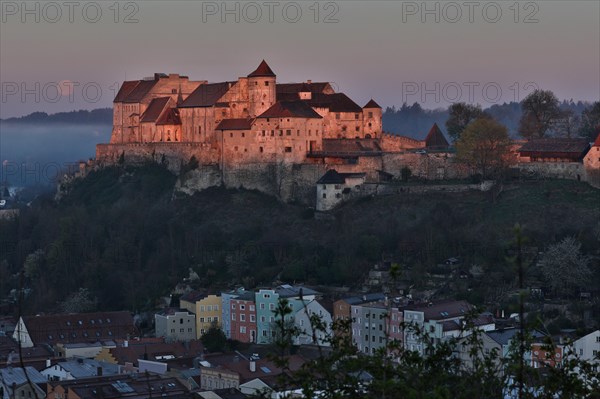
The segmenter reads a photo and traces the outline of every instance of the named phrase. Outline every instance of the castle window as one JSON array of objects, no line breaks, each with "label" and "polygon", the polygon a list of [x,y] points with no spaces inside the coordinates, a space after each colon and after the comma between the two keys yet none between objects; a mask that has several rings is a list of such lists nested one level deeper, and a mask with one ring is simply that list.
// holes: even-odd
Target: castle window
[{"label": "castle window", "polygon": [[267,81],[265,81],[265,86],[269,86],[269,82]]},{"label": "castle window", "polygon": [[230,133],[230,137],[233,138],[233,133]]},{"label": "castle window", "polygon": [[245,132],[242,132],[241,135],[243,139],[245,136]]},{"label": "castle window", "polygon": [[260,153],[263,153],[263,147],[259,147],[259,149]]},{"label": "castle window", "polygon": [[177,92],[177,90],[176,89],[172,89],[172,94],[176,94]]},{"label": "castle window", "polygon": [[286,130],[286,135],[289,136],[291,135],[291,130]]},{"label": "castle window", "polygon": [[246,113],[248,112],[248,109],[247,108],[243,108],[243,112]]},{"label": "castle window", "polygon": [[279,136],[283,136],[283,130],[280,130],[279,132]]},{"label": "castle window", "polygon": [[360,130],[359,126],[356,126],[355,129],[358,133]]},{"label": "castle window", "polygon": [[201,134],[201,128],[199,125],[198,129],[198,133]]},{"label": "castle window", "polygon": [[236,104],[234,104],[236,103],[232,104],[232,108],[236,109],[234,108],[236,108]]},{"label": "castle window", "polygon": [[291,153],[292,151],[292,147],[285,147],[285,152],[287,153]]},{"label": "castle window", "polygon": [[271,130],[271,136],[274,136],[274,130]]},{"label": "castle window", "polygon": [[372,123],[369,123],[368,126],[371,127],[372,127]]},{"label": "castle window", "polygon": [[300,130],[297,130],[297,136],[300,136]]},{"label": "castle window", "polygon": [[340,113],[336,113],[335,116],[336,120],[339,120],[340,118]]},{"label": "castle window", "polygon": [[234,149],[236,151],[238,151],[238,146],[235,146]]},{"label": "castle window", "polygon": [[355,120],[359,120],[359,114],[357,113],[355,113]]},{"label": "castle window", "polygon": [[222,116],[226,116],[226,110],[222,110]]},{"label": "castle window", "polygon": [[267,122],[270,122],[270,118],[267,118]]},{"label": "castle window", "polygon": [[258,84],[258,82],[255,82],[255,86],[259,85]]},{"label": "castle window", "polygon": [[311,130],[309,130],[308,133],[309,136],[311,136]]},{"label": "castle window", "polygon": [[266,131],[264,130],[262,130],[262,136],[265,137]]},{"label": "castle window", "polygon": [[368,112],[368,116],[369,118],[373,118],[373,112]]}]

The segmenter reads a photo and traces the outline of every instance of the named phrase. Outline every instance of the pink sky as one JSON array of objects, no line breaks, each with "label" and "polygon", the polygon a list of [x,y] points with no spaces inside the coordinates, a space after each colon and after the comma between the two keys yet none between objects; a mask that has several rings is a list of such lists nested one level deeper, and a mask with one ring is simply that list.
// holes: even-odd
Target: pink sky
[{"label": "pink sky", "polygon": [[[600,99],[600,1],[491,1],[473,2],[470,10],[464,1],[450,2],[377,2],[343,1],[318,3],[318,15],[313,2],[227,2],[229,13],[221,15],[221,2],[168,2],[164,1],[120,2],[118,15],[111,2],[80,2],[80,7],[70,10],[61,2],[28,2],[3,2],[0,29],[0,79],[2,83],[0,117],[20,116],[36,111],[52,112],[110,107],[115,90],[124,79],[138,79],[159,72],[187,74],[193,79],[214,81],[231,80],[250,73],[264,57],[283,82],[311,80],[330,81],[362,105],[372,97],[385,107],[418,101],[428,108],[445,107],[452,101],[476,102],[486,107],[498,102],[523,99],[533,87],[553,90],[560,99],[592,101]],[[64,82],[60,85],[62,95],[58,94],[56,82]],[[138,22],[125,23],[127,15]]]}]

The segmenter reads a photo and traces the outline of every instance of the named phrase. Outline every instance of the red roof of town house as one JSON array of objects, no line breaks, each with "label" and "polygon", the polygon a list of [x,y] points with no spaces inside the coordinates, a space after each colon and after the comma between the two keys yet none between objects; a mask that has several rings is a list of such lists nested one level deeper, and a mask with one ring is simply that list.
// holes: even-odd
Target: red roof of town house
[{"label": "red roof of town house", "polygon": [[150,122],[155,123],[161,115],[168,104],[171,97],[159,97],[161,98],[156,98],[151,101],[148,107],[141,117],[140,121],[141,123]]},{"label": "red roof of town house", "polygon": [[215,105],[221,97],[225,95],[230,88],[234,86],[237,82],[218,82],[220,83],[202,84],[188,96],[179,106],[180,108],[203,107],[211,107]]},{"label": "red roof of town house", "polygon": [[435,148],[444,149],[449,147],[449,143],[446,139],[436,123],[435,122],[425,139],[426,147],[429,148]]},{"label": "red roof of town house", "polygon": [[250,130],[252,127],[252,119],[223,119],[215,129],[216,130]]},{"label": "red roof of town house", "polygon": [[321,119],[322,117],[307,104],[303,101],[280,101],[275,104],[258,117],[263,118],[287,118],[291,117],[312,118],[317,118]]},{"label": "red roof of town house", "polygon": [[263,60],[255,71],[248,75],[248,77],[273,77],[277,76],[275,74],[266,62],[267,61]]},{"label": "red roof of town house", "polygon": [[136,334],[136,331],[131,313],[126,311],[106,312],[29,316],[23,317],[28,334],[35,345],[47,343],[52,345],[58,343],[78,343],[95,342],[120,338],[126,339]]},{"label": "red roof of town house", "polygon": [[381,107],[372,99],[362,108],[366,109],[373,108],[377,108],[381,109]]},{"label": "red roof of town house", "polygon": [[587,139],[575,138],[543,138],[529,141],[522,146],[519,151],[520,155],[524,156],[540,158],[565,158],[577,161],[581,160],[589,148],[589,142]]}]

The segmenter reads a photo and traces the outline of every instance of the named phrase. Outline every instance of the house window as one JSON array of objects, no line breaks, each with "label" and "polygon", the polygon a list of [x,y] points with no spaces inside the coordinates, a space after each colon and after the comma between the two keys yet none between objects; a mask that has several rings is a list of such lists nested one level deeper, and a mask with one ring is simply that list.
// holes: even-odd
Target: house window
[{"label": "house window", "polygon": [[260,309],[264,309],[263,310],[265,309],[265,304],[263,303],[260,304]]},{"label": "house window", "polygon": [[231,314],[231,319],[232,321],[236,321],[236,314],[234,313]]},{"label": "house window", "polygon": [[250,305],[250,311],[255,311],[255,306],[254,305]]},{"label": "house window", "polygon": [[232,309],[235,310],[236,309],[236,305],[234,302],[232,305]]},{"label": "house window", "polygon": [[245,321],[245,316],[244,314],[240,314],[240,320],[241,322],[245,322],[246,320]]},{"label": "house window", "polygon": [[326,193],[323,193],[322,198],[323,196],[323,200],[324,199],[328,198],[326,197]]},{"label": "house window", "polygon": [[272,312],[275,308],[275,305],[272,303],[270,305],[269,303],[269,308]]},{"label": "house window", "polygon": [[240,305],[240,310],[245,310],[245,305],[241,304]]},{"label": "house window", "polygon": [[245,334],[246,332],[246,328],[245,326],[241,326],[240,328],[240,332],[241,334]]},{"label": "house window", "polygon": [[255,322],[255,316],[254,315],[250,315],[250,322]]}]

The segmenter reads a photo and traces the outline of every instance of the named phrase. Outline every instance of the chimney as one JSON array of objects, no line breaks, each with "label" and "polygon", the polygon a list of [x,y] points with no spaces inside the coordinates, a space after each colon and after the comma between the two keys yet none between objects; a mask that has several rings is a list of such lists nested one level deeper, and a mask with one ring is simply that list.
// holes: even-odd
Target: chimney
[{"label": "chimney", "polygon": [[123,343],[123,347],[127,348],[128,346],[128,340],[125,340]]},{"label": "chimney", "polygon": [[256,362],[253,357],[250,361],[249,364],[249,370],[252,372],[256,372]]},{"label": "chimney", "polygon": [[46,361],[46,368],[52,367],[51,366],[51,360],[49,357]]},{"label": "chimney", "polygon": [[97,376],[102,376],[103,374],[103,370],[101,366],[98,366],[97,369]]}]

